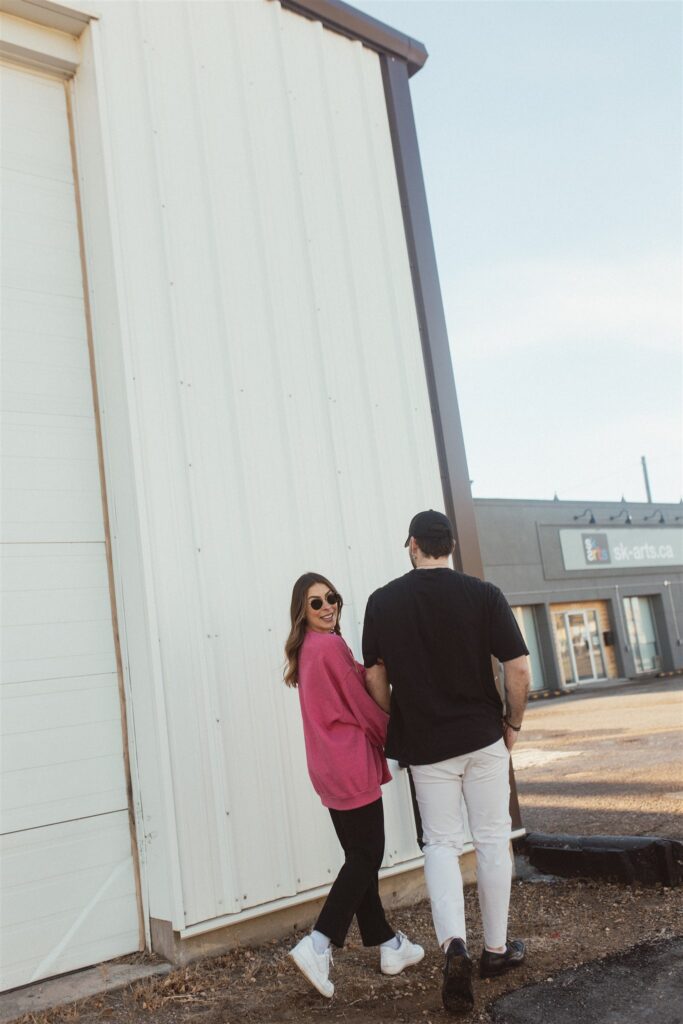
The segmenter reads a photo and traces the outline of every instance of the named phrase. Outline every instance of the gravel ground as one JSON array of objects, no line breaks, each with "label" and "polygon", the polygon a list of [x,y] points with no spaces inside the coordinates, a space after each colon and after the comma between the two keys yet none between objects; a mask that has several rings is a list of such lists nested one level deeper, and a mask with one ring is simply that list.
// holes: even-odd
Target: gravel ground
[{"label": "gravel ground", "polygon": [[[393,979],[379,974],[377,951],[363,949],[354,930],[347,946],[336,955],[333,976],[337,991],[332,1001],[322,999],[285,956],[293,940],[235,951],[223,957],[203,960],[161,979],[137,984],[128,990],[94,998],[63,1010],[21,1017],[22,1024],[60,1024],[64,1022],[128,1024],[309,1024],[337,1021],[377,1024],[425,1024],[450,1020],[440,1004],[441,955],[435,943],[428,904],[424,902],[391,915],[392,922],[428,949],[424,962]],[[510,935],[524,937],[528,948],[528,963],[501,979],[476,981],[477,1006],[472,1014],[458,1019],[468,1024],[490,1024],[490,1004],[505,992],[553,977],[558,971],[629,949],[642,940],[671,937],[683,932],[683,889],[649,889],[538,877],[513,884]],[[475,957],[481,950],[481,934],[475,890],[469,887],[466,894],[470,949]]]},{"label": "gravel ground", "polygon": [[[522,817],[528,831],[583,834],[661,835],[683,839],[683,680],[674,678],[532,703],[514,756]],[[20,1018],[22,1024],[94,1024],[105,1021],[115,1024],[311,1024],[341,1020],[361,1024],[444,1024],[448,1019],[440,1003],[441,954],[435,943],[427,902],[391,914],[392,923],[427,948],[425,961],[394,979],[379,974],[377,951],[364,950],[354,929],[346,948],[337,954],[333,971],[336,993],[332,1002],[319,997],[285,955],[297,937],[201,961],[164,977],[54,1011]],[[477,1005],[464,1024],[491,1024],[491,1003],[507,992],[554,977],[560,971],[632,949],[637,943],[683,935],[683,889],[645,888],[533,876],[513,885],[509,935],[526,939],[528,952],[526,965],[500,979],[476,982]],[[466,890],[470,951],[478,957],[482,943],[475,889]],[[126,961],[146,960],[144,954]]]}]

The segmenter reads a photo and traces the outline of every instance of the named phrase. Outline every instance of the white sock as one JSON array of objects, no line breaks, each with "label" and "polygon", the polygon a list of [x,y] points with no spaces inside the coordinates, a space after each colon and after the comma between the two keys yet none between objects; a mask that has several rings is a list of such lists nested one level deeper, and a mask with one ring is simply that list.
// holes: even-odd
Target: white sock
[{"label": "white sock", "polygon": [[393,939],[385,941],[381,945],[385,948],[398,949],[400,946],[400,939],[398,935],[394,935]]},{"label": "white sock", "polygon": [[326,952],[330,945],[330,939],[322,933],[315,930],[313,930],[311,934],[315,952],[320,955]]}]

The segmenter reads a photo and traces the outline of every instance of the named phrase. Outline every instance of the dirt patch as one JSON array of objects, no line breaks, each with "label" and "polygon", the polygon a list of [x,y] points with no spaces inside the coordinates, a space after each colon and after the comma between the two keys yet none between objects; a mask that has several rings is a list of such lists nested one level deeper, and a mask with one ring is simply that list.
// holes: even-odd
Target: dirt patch
[{"label": "dirt patch", "polygon": [[[364,949],[354,928],[345,949],[337,952],[332,976],[336,987],[335,998],[328,1002],[314,992],[285,955],[295,939],[235,951],[176,970],[166,977],[139,983],[126,990],[97,997],[63,1009],[19,1018],[22,1024],[99,1024],[104,1021],[120,1024],[309,1024],[337,1021],[377,1024],[411,1024],[449,1021],[440,1003],[441,956],[435,941],[427,902],[391,914],[392,923],[427,948],[425,961],[393,979],[380,975],[378,951]],[[641,941],[672,937],[683,932],[683,889],[639,888],[577,880],[544,880],[517,881],[513,885],[509,935],[526,939],[528,963],[502,979],[476,981],[477,1009],[461,1020],[469,1024],[490,1024],[488,1006],[503,993],[553,977],[557,972],[630,949]],[[475,889],[467,888],[466,898],[470,951],[475,958],[481,950],[481,931]]]}]

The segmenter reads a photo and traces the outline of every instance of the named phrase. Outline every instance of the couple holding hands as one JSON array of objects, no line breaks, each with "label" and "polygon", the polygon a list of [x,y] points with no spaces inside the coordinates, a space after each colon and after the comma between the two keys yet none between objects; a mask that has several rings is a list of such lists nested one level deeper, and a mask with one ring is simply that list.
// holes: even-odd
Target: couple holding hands
[{"label": "couple holding hands", "polygon": [[[406,542],[413,570],[373,592],[367,604],[363,632],[363,667],[356,662],[340,631],[342,597],[326,577],[307,572],[293,584],[290,633],[286,643],[285,683],[298,688],[309,774],[313,785],[330,815],[346,858],[313,928],[288,954],[320,994],[330,999],[335,989],[330,979],[331,945],[342,947],[355,914],[364,946],[380,946],[380,971],[391,976],[422,960],[425,951],[388,923],[379,895],[378,874],[384,854],[384,824],[381,785],[392,780],[385,757],[393,758],[410,771],[421,822],[425,877],[437,939],[444,954],[442,997],[445,1009],[456,1015],[473,1008],[472,961],[467,951],[462,878],[458,862],[464,843],[463,798],[476,855],[478,892],[485,941],[478,966],[482,977],[497,976],[524,961],[524,942],[506,937],[511,881],[509,794],[509,753],[521,727],[529,686],[528,651],[508,603],[497,587],[449,568],[454,544],[452,525],[446,515],[429,509],[413,517]],[[505,664],[505,710],[493,675],[491,656]]]}]

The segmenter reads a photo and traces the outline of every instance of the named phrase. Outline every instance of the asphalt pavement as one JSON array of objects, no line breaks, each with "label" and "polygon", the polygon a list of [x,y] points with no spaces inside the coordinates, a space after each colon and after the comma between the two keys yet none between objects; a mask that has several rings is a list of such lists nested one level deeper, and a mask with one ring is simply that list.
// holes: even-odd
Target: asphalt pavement
[{"label": "asphalt pavement", "polygon": [[626,953],[585,964],[580,967],[560,973],[544,983],[524,987],[507,994],[495,1003],[492,1014],[493,1021],[500,1024],[585,1024],[598,1021],[602,1024],[683,1024],[683,938],[638,945]]},{"label": "asphalt pavement", "polygon": [[513,757],[523,824],[527,831],[584,835],[657,835],[683,840],[683,677],[624,683],[610,688],[586,688],[565,696],[530,703]]}]

